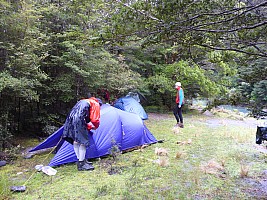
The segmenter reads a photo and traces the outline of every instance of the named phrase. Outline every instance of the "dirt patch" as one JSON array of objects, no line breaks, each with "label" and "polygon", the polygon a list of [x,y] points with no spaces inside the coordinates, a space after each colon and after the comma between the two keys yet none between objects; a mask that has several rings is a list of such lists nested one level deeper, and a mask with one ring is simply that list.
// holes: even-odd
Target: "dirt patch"
[{"label": "dirt patch", "polygon": [[168,114],[164,114],[160,113],[162,114],[158,113],[149,113],[148,116],[149,114],[149,118],[156,120],[160,121],[158,120],[164,120],[171,119],[171,118],[175,119],[173,115],[173,118],[172,115]]},{"label": "dirt patch", "polygon": [[227,125],[238,126],[250,128],[255,128],[256,130],[257,124],[257,120],[252,118],[250,118],[243,120],[236,120],[224,118],[210,118],[212,119],[207,119],[205,123],[210,127],[213,128],[215,128],[219,126],[225,126]]},{"label": "dirt patch", "polygon": [[[219,118],[217,118],[213,116],[209,117],[208,117],[204,115],[202,116],[207,118],[206,119],[204,122],[206,125],[212,128],[217,128],[215,127],[229,125],[245,127],[250,128],[256,128],[258,124],[259,123],[257,119],[253,118],[246,118],[243,120],[238,120],[226,118],[217,117]],[[160,121],[162,120],[166,120],[173,119],[175,122],[175,119],[173,115],[169,114],[150,113],[149,113],[149,118]],[[184,117],[185,123],[188,123],[187,118],[188,117]],[[203,120],[200,121],[203,122]]]},{"label": "dirt patch", "polygon": [[266,144],[264,145],[265,144],[258,145],[260,144],[255,144],[254,147],[259,151],[265,154],[267,154],[267,149]]},{"label": "dirt patch", "polygon": [[251,198],[259,200],[262,199],[267,199],[267,171],[265,170],[262,174],[262,176],[258,178],[260,179],[248,178],[244,179],[241,181],[244,186],[244,192],[250,196]]}]

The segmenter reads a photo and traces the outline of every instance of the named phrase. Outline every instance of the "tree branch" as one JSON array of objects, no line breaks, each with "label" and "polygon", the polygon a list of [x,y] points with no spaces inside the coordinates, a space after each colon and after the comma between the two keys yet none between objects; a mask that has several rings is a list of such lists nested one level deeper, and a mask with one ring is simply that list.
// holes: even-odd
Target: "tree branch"
[{"label": "tree branch", "polygon": [[265,1],[259,4],[254,6],[250,6],[239,8],[235,8],[231,10],[228,10],[216,13],[204,13],[200,14],[188,19],[189,20],[193,20],[199,18],[203,16],[216,16],[216,15],[220,16],[225,15],[229,15],[242,10],[246,10],[243,12],[248,12],[252,10],[256,9],[260,7],[265,6],[267,5],[267,1]]},{"label": "tree branch", "polygon": [[153,16],[148,13],[143,12],[145,11],[138,10],[130,6],[125,3],[123,3],[119,0],[116,0],[116,2],[128,8],[133,11],[141,14],[148,17],[153,20],[163,23],[163,21]]},{"label": "tree branch", "polygon": [[209,45],[203,44],[197,44],[200,46],[211,49],[216,50],[220,50],[224,51],[228,50],[229,51],[233,51],[243,53],[250,55],[258,56],[263,57],[267,57],[267,53],[256,53],[245,51],[238,49],[234,48],[230,48],[214,47]]},{"label": "tree branch", "polygon": [[263,22],[258,23],[251,26],[243,26],[236,28],[228,30],[219,30],[203,29],[198,29],[193,27],[192,30],[204,32],[209,32],[214,33],[225,32],[227,33],[234,32],[246,29],[253,29],[264,25],[267,24],[267,21],[263,21]]}]

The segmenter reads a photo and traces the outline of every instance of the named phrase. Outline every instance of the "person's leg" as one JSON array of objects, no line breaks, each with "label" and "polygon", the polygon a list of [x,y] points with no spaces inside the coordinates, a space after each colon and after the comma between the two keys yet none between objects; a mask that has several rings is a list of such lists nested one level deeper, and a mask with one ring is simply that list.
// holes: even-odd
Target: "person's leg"
[{"label": "person's leg", "polygon": [[84,161],[85,159],[86,152],[86,148],[85,145],[81,144],[79,147],[79,161]]},{"label": "person's leg", "polygon": [[86,146],[84,144],[80,144],[79,147],[79,161],[77,162],[77,166],[79,171],[92,170],[94,170],[94,166],[93,168],[92,163],[86,161],[85,157],[86,155]]},{"label": "person's leg", "polygon": [[178,108],[178,115],[181,123],[183,123],[182,109],[183,108]]},{"label": "person's leg", "polygon": [[183,122],[182,109],[182,107],[178,108],[178,114],[180,121],[180,127],[183,128],[184,127]]},{"label": "person's leg", "polygon": [[79,150],[80,144],[79,143],[74,141],[73,143],[74,151],[76,155],[78,160],[79,160]]},{"label": "person's leg", "polygon": [[180,121],[178,113],[179,111],[178,112],[179,108],[177,103],[173,110],[173,113],[176,119],[177,123],[177,125]]}]

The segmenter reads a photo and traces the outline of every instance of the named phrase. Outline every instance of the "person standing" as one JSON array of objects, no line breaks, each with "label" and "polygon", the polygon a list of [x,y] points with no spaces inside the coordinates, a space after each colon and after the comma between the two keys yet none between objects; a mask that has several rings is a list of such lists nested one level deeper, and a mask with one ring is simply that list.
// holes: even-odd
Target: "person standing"
[{"label": "person standing", "polygon": [[177,123],[175,126],[175,127],[179,127],[184,128],[182,112],[182,108],[184,103],[184,94],[183,90],[181,86],[181,82],[176,82],[175,85],[175,89],[177,90],[176,97],[176,103],[175,107],[173,111],[173,113],[176,119]]},{"label": "person standing", "polygon": [[70,112],[65,122],[64,127],[62,138],[72,144],[73,144],[74,150],[78,160],[77,165],[77,169],[80,171],[91,170],[95,170],[91,162],[87,162],[85,158],[86,154],[86,149],[89,145],[89,131],[93,129],[94,130],[98,128],[100,123],[100,112],[101,100],[95,98],[91,96],[90,92],[87,99],[83,99],[77,102]]}]

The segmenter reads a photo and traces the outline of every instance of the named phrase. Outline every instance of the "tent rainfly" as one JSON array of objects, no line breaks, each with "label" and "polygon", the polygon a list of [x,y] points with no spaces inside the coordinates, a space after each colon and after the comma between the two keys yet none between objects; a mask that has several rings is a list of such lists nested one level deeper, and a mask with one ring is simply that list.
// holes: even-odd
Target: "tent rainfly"
[{"label": "tent rainfly", "polygon": [[122,97],[116,100],[115,104],[114,102],[114,107],[128,112],[137,114],[143,120],[149,119],[147,114],[142,106],[137,100],[130,96],[124,96],[126,97]]}]

